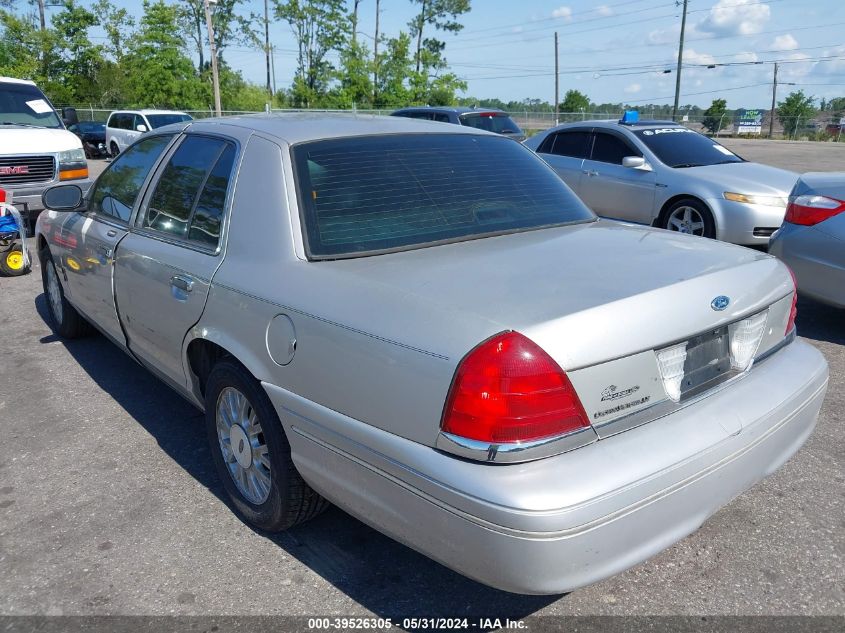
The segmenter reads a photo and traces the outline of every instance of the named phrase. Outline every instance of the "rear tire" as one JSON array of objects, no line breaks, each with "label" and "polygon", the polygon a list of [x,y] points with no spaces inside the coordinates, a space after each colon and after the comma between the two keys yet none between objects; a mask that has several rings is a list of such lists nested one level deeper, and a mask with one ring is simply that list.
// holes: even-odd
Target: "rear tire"
[{"label": "rear tire", "polygon": [[23,250],[21,244],[15,244],[8,250],[0,254],[0,272],[7,276],[20,276],[25,274],[30,271],[30,266],[25,264]]},{"label": "rear tire", "polygon": [[110,145],[110,157],[115,158],[119,155],[120,151],[118,146],[113,140]]},{"label": "rear tire", "polygon": [[716,235],[715,221],[712,214],[705,204],[694,198],[685,198],[675,202],[664,211],[661,227],[668,230],[715,239]]},{"label": "rear tire", "polygon": [[273,532],[282,531],[309,519],[323,511],[330,504],[304,482],[294,465],[290,447],[281,422],[269,398],[260,383],[241,365],[232,359],[225,358],[216,364],[208,377],[205,393],[205,414],[208,440],[217,472],[237,512],[249,523],[262,530]]},{"label": "rear tire", "polygon": [[45,249],[41,254],[42,283],[49,313],[51,322],[50,324],[55,333],[64,338],[69,339],[79,338],[92,333],[93,328],[66,299],[60,280],[49,250]]}]

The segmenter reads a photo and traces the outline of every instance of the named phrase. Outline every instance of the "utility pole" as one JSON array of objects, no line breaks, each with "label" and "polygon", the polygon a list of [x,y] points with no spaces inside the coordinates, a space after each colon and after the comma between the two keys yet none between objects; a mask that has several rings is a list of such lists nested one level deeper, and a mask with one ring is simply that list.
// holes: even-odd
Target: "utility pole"
[{"label": "utility pole", "polygon": [[[672,120],[677,121],[677,113],[679,102],[681,79],[683,52],[685,32],[685,25],[687,13],[687,8],[688,0],[683,0],[683,9],[680,35],[676,77],[676,82]],[[676,0],[676,7],[679,3],[679,0]]]},{"label": "utility pole", "polygon": [[38,0],[39,15],[40,23],[40,29],[43,35],[46,30],[45,0]]},{"label": "utility pole", "polygon": [[270,52],[271,50],[271,57],[272,79],[272,83],[273,95],[277,91],[276,82],[275,68],[274,59],[274,48],[271,44]]},{"label": "utility pole", "polygon": [[271,87],[271,77],[270,54],[269,31],[269,17],[268,0],[264,0],[265,45],[266,69],[266,87],[268,92],[272,97],[273,93]]},{"label": "utility pole", "polygon": [[776,100],[777,82],[778,64],[776,61],[774,64],[773,88],[772,91],[772,103],[770,112],[769,133],[768,138],[771,139],[773,135],[773,127],[775,115]]},{"label": "utility pole", "polygon": [[555,44],[555,90],[554,107],[555,125],[559,124],[559,66],[559,43],[558,32],[555,32],[554,42]]},{"label": "utility pole", "polygon": [[376,107],[378,92],[378,78],[379,64],[378,49],[380,36],[379,31],[380,0],[376,0],[375,9],[375,29],[374,38],[373,77],[373,107]]},{"label": "utility pole", "polygon": [[222,113],[217,58],[216,54],[210,7],[210,3],[216,3],[217,0],[204,0],[205,13],[209,40],[212,69],[212,75],[216,116],[221,117]]}]

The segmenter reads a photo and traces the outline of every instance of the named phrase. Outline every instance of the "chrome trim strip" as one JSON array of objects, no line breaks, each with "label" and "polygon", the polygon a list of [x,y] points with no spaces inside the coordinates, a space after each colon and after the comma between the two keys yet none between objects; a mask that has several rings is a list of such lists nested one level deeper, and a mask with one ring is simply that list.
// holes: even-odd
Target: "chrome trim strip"
[{"label": "chrome trim strip", "polygon": [[477,461],[500,464],[509,464],[530,461],[556,455],[585,446],[598,440],[598,435],[593,427],[585,427],[564,435],[527,442],[495,444],[464,438],[441,431],[437,437],[435,447],[454,455]]}]

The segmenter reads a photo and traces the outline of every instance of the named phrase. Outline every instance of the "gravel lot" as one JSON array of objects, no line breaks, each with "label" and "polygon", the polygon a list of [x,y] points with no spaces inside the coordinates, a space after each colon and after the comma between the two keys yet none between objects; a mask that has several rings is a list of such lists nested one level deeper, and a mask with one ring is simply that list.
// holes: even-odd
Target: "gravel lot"
[{"label": "gravel lot", "polygon": [[[845,314],[802,300],[798,324],[800,334],[824,353],[832,371],[829,391],[816,431],[802,450],[779,471],[717,513],[699,531],[658,556],[618,576],[561,597],[521,597],[492,590],[464,578],[398,544],[336,509],[283,535],[268,536],[249,529],[233,514],[215,477],[199,413],[100,336],[65,344],[46,326],[46,307],[38,268],[24,278],[0,279],[0,326],[4,334],[0,376],[0,614],[373,614],[386,617],[479,615],[518,618],[536,614],[845,615],[845,394]],[[845,169],[845,144],[725,142],[742,155],[799,171]]]}]

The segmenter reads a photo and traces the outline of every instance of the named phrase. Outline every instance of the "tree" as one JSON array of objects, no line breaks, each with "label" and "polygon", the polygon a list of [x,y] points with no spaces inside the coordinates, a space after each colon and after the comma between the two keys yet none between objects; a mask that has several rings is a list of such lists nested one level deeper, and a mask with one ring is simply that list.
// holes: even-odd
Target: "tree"
[{"label": "tree", "polygon": [[333,50],[340,50],[347,38],[349,20],[344,11],[344,0],[274,0],[276,17],[289,23],[297,43],[298,50],[297,69],[292,90],[294,102],[298,105],[307,107],[313,105],[319,98],[327,93],[334,67],[326,58],[328,53]]},{"label": "tree", "polygon": [[410,98],[410,94],[404,80],[413,72],[413,62],[410,58],[411,38],[407,33],[400,32],[399,36],[388,40],[386,46],[386,52],[379,54],[376,91],[377,97],[373,107],[395,107],[408,104]]},{"label": "tree", "polygon": [[798,90],[790,93],[785,100],[778,103],[777,115],[784,128],[784,133],[786,137],[794,136],[802,121],[806,123],[816,112],[815,108],[813,104],[815,98],[811,96],[806,96],[802,90]]},{"label": "tree", "polygon": [[163,0],[152,1],[144,0],[144,12],[139,29],[130,42],[125,66],[132,69],[128,78],[129,96],[134,105],[145,107],[165,107],[187,109],[206,107],[210,102],[210,90],[195,74],[193,64],[184,52],[181,39],[173,27],[177,20],[178,10],[175,6],[166,4]]},{"label": "tree", "polygon": [[[255,16],[245,16],[238,13],[238,9],[243,0],[218,0],[213,6],[211,17],[218,63],[222,61],[224,50],[232,44],[261,45],[253,27]],[[205,52],[208,45],[205,12],[205,0],[184,0],[179,4],[178,17],[179,24],[183,32],[192,43],[198,55],[198,71],[203,72],[206,63]]]},{"label": "tree", "polygon": [[716,134],[726,125],[725,118],[727,114],[726,99],[714,99],[708,109],[704,113],[704,117],[701,124],[712,134]]},{"label": "tree", "polygon": [[135,25],[135,18],[124,8],[118,8],[108,0],[99,0],[91,7],[96,17],[97,21],[106,33],[107,41],[103,48],[105,52],[116,62],[120,62],[124,55],[127,42]]},{"label": "tree", "polygon": [[41,38],[32,21],[15,15],[10,12],[0,9],[0,76],[43,79],[39,75],[41,67],[38,56],[41,44]]},{"label": "tree", "polygon": [[566,92],[563,102],[559,105],[559,111],[567,113],[587,112],[590,108],[590,100],[586,95],[577,90],[571,89]]},{"label": "tree", "polygon": [[[418,103],[431,102],[434,96],[432,82],[437,81],[437,96],[442,98],[443,85],[459,88],[465,88],[465,83],[452,74],[440,76],[447,64],[443,54],[445,43],[433,37],[423,37],[426,29],[456,33],[464,27],[457,21],[458,17],[470,11],[470,0],[411,0],[420,6],[420,11],[408,24],[412,38],[416,38],[415,57],[414,55],[415,71],[410,80],[414,101]],[[450,98],[454,100],[454,89]]]},{"label": "tree", "polygon": [[103,62],[102,47],[92,44],[88,33],[89,29],[97,24],[97,18],[94,13],[70,0],[65,0],[63,9],[52,18],[52,29],[56,37],[53,53],[56,57],[54,64],[55,77],[50,78],[57,84],[52,90],[54,95],[60,94],[60,102],[69,103],[90,102],[98,97],[100,91],[95,78]]}]

